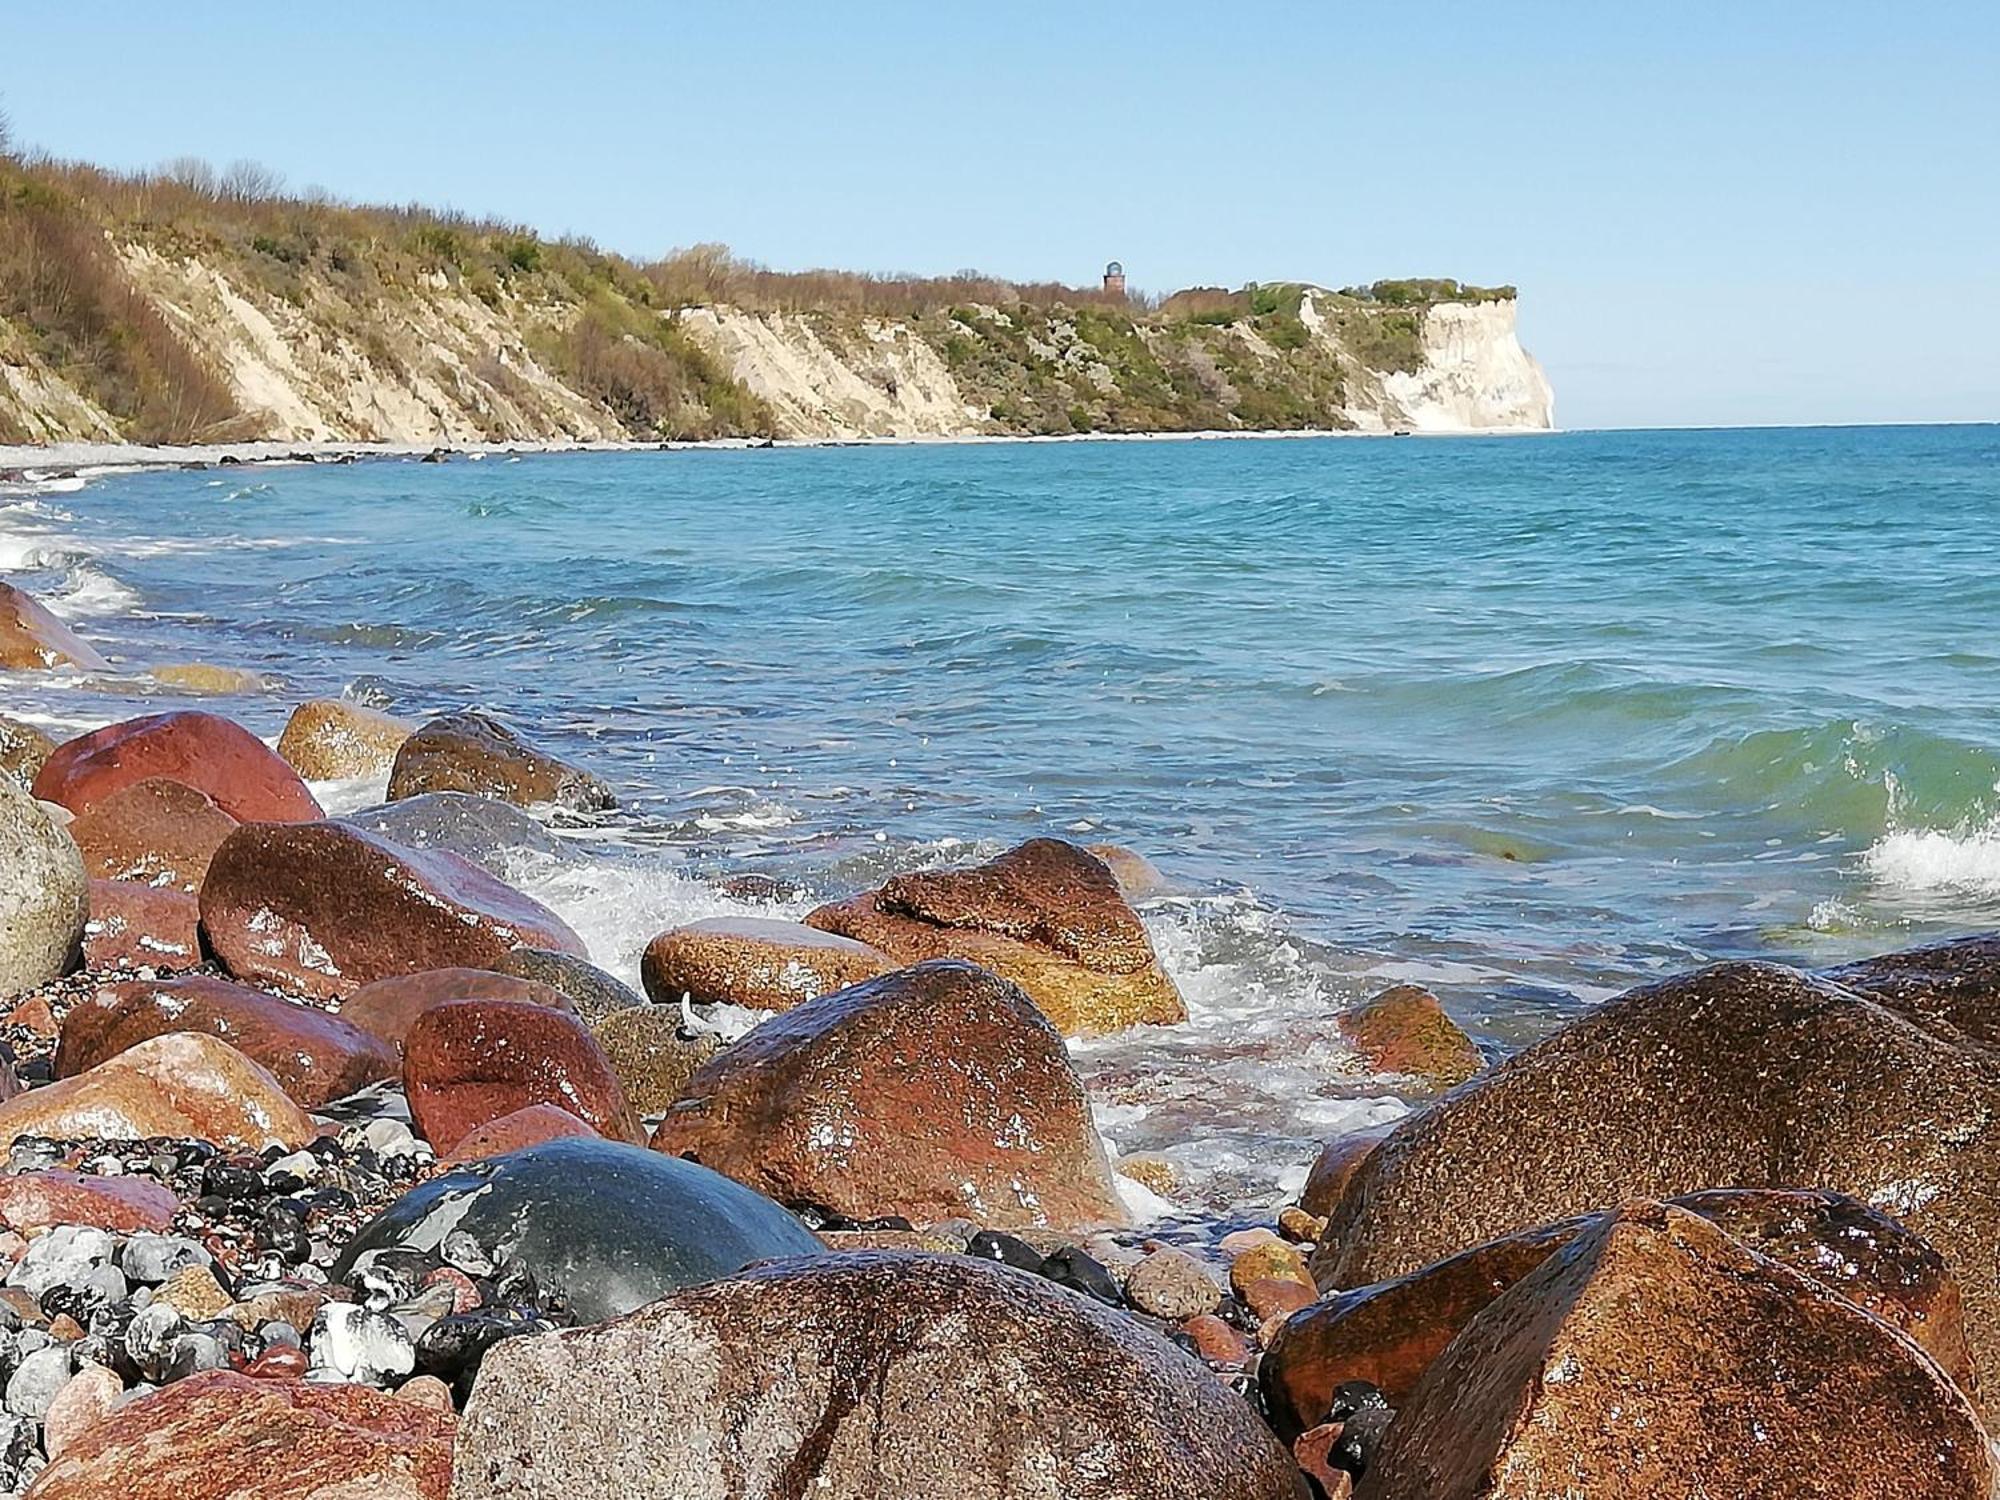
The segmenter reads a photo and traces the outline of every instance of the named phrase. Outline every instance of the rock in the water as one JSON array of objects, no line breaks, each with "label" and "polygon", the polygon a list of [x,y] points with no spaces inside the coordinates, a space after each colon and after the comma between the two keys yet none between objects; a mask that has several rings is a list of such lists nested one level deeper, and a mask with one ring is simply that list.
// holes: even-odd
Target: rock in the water
[{"label": "rock in the water", "polygon": [[88,914],[87,882],[81,856],[71,836],[53,822],[33,798],[9,778],[0,777],[0,997],[40,985],[64,973],[78,953]]},{"label": "rock in the water", "polygon": [[1907,973],[1962,976],[1956,984],[1921,978],[1871,994],[1773,964],[1729,963],[1629,992],[1470,1082],[1405,1123],[1366,1157],[1333,1210],[1312,1266],[1321,1287],[1355,1287],[1401,1275],[1483,1241],[1633,1197],[1667,1197],[1723,1184],[1834,1189],[1888,1212],[1944,1255],[1965,1294],[1967,1336],[1978,1365],[2000,1368],[2000,1137],[1987,1126],[2000,1107],[2000,1062],[1978,1036],[1928,1007],[1947,1009],[1970,1029],[1999,1011],[1989,965],[1991,942],[1945,945],[1910,961]]},{"label": "rock in the water", "polygon": [[613,1494],[673,1495],[679,1500],[768,1500],[817,1495],[849,1500],[912,1496],[1086,1500],[1290,1500],[1300,1493],[1297,1469],[1247,1405],[1194,1360],[1121,1316],[1035,1276],[969,1258],[906,1252],[866,1252],[776,1263],[676,1294],[606,1326],[507,1340],[489,1352],[461,1426],[455,1459],[454,1500],[557,1500]]},{"label": "rock in the water", "polygon": [[0,1176],[0,1222],[19,1231],[31,1232],[59,1224],[83,1225],[124,1232],[163,1231],[170,1227],[179,1202],[172,1190],[147,1178],[133,1175],[95,1176],[55,1168]]},{"label": "rock in the water", "polygon": [[408,738],[396,754],[388,791],[390,801],[436,792],[462,792],[491,797],[521,805],[552,804],[576,811],[602,810],[615,805],[615,799],[601,778],[535,748],[514,731],[487,714],[469,711],[433,719]]},{"label": "rock in the water", "polygon": [[73,821],[70,831],[82,852],[88,873],[94,878],[130,882],[192,894],[198,891],[217,848],[239,824],[202,791],[173,780],[153,778],[128,785],[99,800]]},{"label": "rock in the water", "polygon": [[1327,1142],[1314,1161],[1300,1195],[1300,1207],[1307,1213],[1323,1219],[1345,1193],[1349,1182],[1362,1163],[1389,1133],[1391,1127],[1384,1126],[1350,1132]]},{"label": "rock in the water", "polygon": [[145,1040],[87,1072],[25,1093],[0,1106],[0,1149],[22,1136],[124,1140],[192,1137],[242,1149],[261,1150],[274,1144],[295,1150],[316,1134],[309,1116],[285,1094],[275,1078],[226,1043],[205,1034],[180,1032]]},{"label": "rock in the water", "polygon": [[1673,1500],[1748,1494],[1779,1500],[1837,1494],[1918,1500],[1986,1500],[1999,1477],[1976,1412],[1938,1367],[1897,1331],[1740,1244],[1695,1213],[1638,1201],[1606,1216],[1475,1315],[1427,1370],[1376,1445],[1357,1490],[1358,1500],[1487,1496],[1505,1500],[1581,1495]]},{"label": "rock in the water", "polygon": [[144,1040],[172,1032],[204,1032],[220,1038],[269,1071],[297,1104],[313,1110],[370,1084],[397,1076],[399,1061],[395,1048],[370,1032],[315,1007],[292,1002],[237,983],[205,974],[171,979],[119,981],[101,986],[89,1001],[73,1007],[65,1017],[52,1069],[58,1079],[78,1075]]},{"label": "rock in the water", "polygon": [[268,685],[264,676],[252,670],[201,662],[158,664],[147,669],[147,675],[161,684],[199,695],[261,694]]},{"label": "rock in the water", "polygon": [[307,780],[345,779],[379,775],[390,769],[398,750],[415,728],[414,724],[364,705],[340,699],[315,699],[302,704],[292,712],[278,743],[278,753]]},{"label": "rock in the water", "polygon": [[89,916],[84,929],[82,944],[85,965],[92,970],[152,966],[169,969],[189,968],[200,962],[199,913],[195,897],[187,892],[141,885],[131,881],[91,879],[88,888]]},{"label": "rock in the water", "polygon": [[56,742],[36,726],[0,714],[0,776],[15,782],[25,790],[31,787],[34,777],[56,747]]},{"label": "rock in the water", "polygon": [[1107,1033],[1142,1023],[1175,1023],[1186,1019],[1185,1005],[1153,953],[1147,932],[1103,862],[1074,845],[1047,838],[1030,840],[987,864],[964,870],[897,876],[873,892],[818,908],[806,918],[808,925],[865,942],[904,964],[939,958],[965,958],[1021,986],[1064,1035]]},{"label": "rock in the water", "polygon": [[573,1009],[567,996],[548,986],[488,970],[454,967],[388,977],[363,985],[341,1004],[341,1018],[400,1048],[418,1018],[438,1006],[460,1000],[483,999],[520,1001],[565,1011]]},{"label": "rock in the water", "polygon": [[212,948],[233,973],[324,997],[344,996],[367,982],[393,975],[459,966],[489,968],[522,944],[583,954],[583,943],[553,912],[468,862],[447,853],[411,851],[346,823],[329,821],[302,825],[248,824],[234,832],[217,851],[200,894],[203,927]]},{"label": "rock in the water", "polygon": [[897,961],[864,943],[797,923],[762,918],[722,917],[705,919],[667,930],[650,940],[642,955],[641,978],[649,997],[660,1005],[677,1005],[685,996],[699,1003],[726,1003],[775,1012],[893,971]]},{"label": "rock in the water", "polygon": [[1108,843],[1093,843],[1085,847],[1088,853],[1102,861],[1111,872],[1128,901],[1137,902],[1160,895],[1169,889],[1169,883],[1163,873],[1145,856],[1127,847]]},{"label": "rock in the water", "polygon": [[567,996],[571,1003],[568,1007],[593,1027],[616,1012],[647,1006],[646,999],[609,973],[577,955],[523,946],[512,951],[497,965],[500,972],[551,987]]},{"label": "rock in the water", "polygon": [[488,1253],[517,1257],[545,1292],[562,1293],[576,1317],[592,1322],[628,1312],[681,1287],[732,1273],[755,1260],[820,1253],[820,1243],[792,1215],[751,1191],[703,1168],[619,1143],[577,1138],[557,1140],[449,1171],[413,1189],[363,1229],[333,1268],[334,1280],[348,1280],[384,1252],[439,1249],[447,1232],[463,1232]]},{"label": "rock in the water", "polygon": [[38,1478],[31,1492],[39,1500],[98,1500],[107,1495],[133,1500],[444,1500],[451,1485],[453,1416],[356,1385],[255,1378],[219,1369],[190,1377],[123,1405],[70,1440]]},{"label": "rock in the water", "polygon": [[533,817],[507,802],[462,792],[435,792],[391,802],[346,816],[344,820],[410,849],[433,850],[459,855],[505,880],[522,855],[554,861],[564,856],[566,846]]},{"label": "rock in the water", "polygon": [[1444,1011],[1436,996],[1421,986],[1407,984],[1391,987],[1339,1017],[1339,1030],[1374,1071],[1416,1077],[1438,1088],[1449,1088],[1476,1074],[1485,1063],[1476,1045]]},{"label": "rock in the water", "polygon": [[646,1116],[662,1113],[681,1097],[694,1073],[720,1051],[721,1042],[714,1034],[685,1029],[678,1007],[644,1005],[614,1013],[592,1028],[632,1106]]},{"label": "rock in the water", "polygon": [[444,1158],[449,1166],[505,1155],[554,1140],[573,1138],[602,1139],[598,1132],[566,1110],[552,1104],[539,1103],[522,1107],[474,1129],[462,1137]]},{"label": "rock in the water", "polygon": [[535,1103],[553,1104],[573,1114],[607,1138],[638,1144],[645,1137],[609,1062],[590,1031],[574,1016],[531,1002],[499,1000],[455,1001],[423,1013],[411,1028],[404,1046],[403,1076],[412,1119],[425,1138],[441,1152],[448,1152],[473,1130]]},{"label": "rock in the water", "polygon": [[969,963],[937,960],[805,1003],[766,1022],[699,1069],[652,1139],[654,1150],[693,1157],[786,1203],[825,1207],[858,1220],[893,1213],[925,1221],[964,1213],[989,1226],[1076,1225],[1125,1220],[1083,1090],[1059,1035],[1019,988]]},{"label": "rock in the water", "polygon": [[295,771],[252,734],[233,722],[204,712],[182,711],[142,717],[113,724],[60,745],[35,778],[34,794],[80,813],[122,788],[154,777],[177,781],[207,794],[222,810],[241,821],[301,822],[319,818],[322,810]]},{"label": "rock in the water", "polygon": [[0,581],[0,670],[46,670],[64,665],[94,672],[110,670],[110,663],[30,594]]}]

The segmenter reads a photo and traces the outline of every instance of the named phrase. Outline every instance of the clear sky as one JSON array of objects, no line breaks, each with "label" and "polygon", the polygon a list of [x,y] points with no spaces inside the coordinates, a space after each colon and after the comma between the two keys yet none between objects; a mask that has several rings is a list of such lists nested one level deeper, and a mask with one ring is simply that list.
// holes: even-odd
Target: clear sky
[{"label": "clear sky", "polygon": [[21,139],[59,154],[136,167],[181,154],[261,160],[289,180],[360,199],[427,202],[498,214],[640,256],[712,240],[775,266],[943,272],[971,266],[1016,279],[1088,280],[1114,255],[1145,289],[1290,278],[1337,284],[1408,274],[1519,284],[1523,339],[1550,369],[1564,426],[2000,419],[2000,3],[1736,3],[1210,4],[712,3],[344,0],[333,6],[223,0],[0,0],[0,100]]}]

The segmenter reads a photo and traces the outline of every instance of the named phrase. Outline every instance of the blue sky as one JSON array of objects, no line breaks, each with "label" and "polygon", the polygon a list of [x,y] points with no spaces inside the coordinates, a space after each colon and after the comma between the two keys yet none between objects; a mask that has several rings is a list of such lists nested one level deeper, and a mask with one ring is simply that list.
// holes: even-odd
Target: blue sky
[{"label": "blue sky", "polygon": [[971,266],[1020,279],[1088,279],[1114,255],[1145,288],[1297,278],[1336,284],[1406,273],[1519,284],[1523,339],[1551,371],[1564,426],[2000,419],[2000,5],[1880,3],[1288,5],[651,4],[345,0],[334,8],[193,0],[180,4],[0,2],[0,99],[21,138],[59,154],[136,167],[181,154],[250,159],[352,198],[439,203],[506,216],[641,256],[708,239],[774,265],[941,272]]}]

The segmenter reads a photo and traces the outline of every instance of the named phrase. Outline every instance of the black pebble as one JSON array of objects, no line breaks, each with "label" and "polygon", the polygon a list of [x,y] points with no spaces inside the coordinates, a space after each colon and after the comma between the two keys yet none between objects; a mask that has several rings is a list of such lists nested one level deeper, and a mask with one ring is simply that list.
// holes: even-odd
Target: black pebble
[{"label": "black pebble", "polygon": [[966,1254],[973,1256],[998,1261],[1004,1264],[1039,1274],[1043,1271],[1044,1257],[1031,1246],[1014,1236],[999,1231],[983,1230],[973,1236],[968,1244]]},{"label": "black pebble", "polygon": [[1055,1251],[1044,1260],[1040,1273],[1051,1280],[1112,1307],[1122,1306],[1123,1299],[1118,1284],[1102,1264],[1077,1247],[1065,1246]]},{"label": "black pebble", "polygon": [[1360,1412],[1373,1409],[1386,1409],[1389,1404],[1383,1392],[1371,1382],[1356,1379],[1343,1382],[1335,1388],[1327,1420],[1331,1422],[1345,1422]]},{"label": "black pebble", "polygon": [[1372,1456],[1396,1413],[1386,1407],[1370,1407],[1356,1412],[1344,1422],[1342,1432],[1329,1455],[1334,1465],[1348,1472],[1358,1480],[1365,1475]]},{"label": "black pebble", "polygon": [[217,1159],[209,1162],[204,1170],[202,1185],[204,1195],[233,1200],[245,1200],[265,1195],[269,1191],[259,1168]]}]

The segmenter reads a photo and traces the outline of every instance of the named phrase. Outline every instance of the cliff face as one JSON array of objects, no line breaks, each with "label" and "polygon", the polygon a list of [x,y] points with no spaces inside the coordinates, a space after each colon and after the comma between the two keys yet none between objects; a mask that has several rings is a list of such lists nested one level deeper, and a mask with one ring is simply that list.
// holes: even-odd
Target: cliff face
[{"label": "cliff face", "polygon": [[[175,378],[205,386],[202,421],[171,440],[373,441],[419,443],[648,439],[753,434],[812,439],[1169,430],[1338,429],[1429,432],[1545,428],[1553,424],[1549,383],[1517,340],[1512,299],[1385,309],[1354,295],[1293,286],[1233,312],[1132,314],[1112,304],[974,303],[890,318],[831,312],[752,312],[720,304],[659,310],[634,274],[490,270],[466,254],[444,265],[384,260],[357,273],[351,255],[259,235],[253,245],[104,229],[99,303],[171,331],[194,363]],[[155,437],[174,390],[153,390],[154,431],[116,409],[119,386],[72,359],[60,329],[0,306],[0,441],[53,442]],[[521,266],[535,262],[518,240],[504,252]]]}]

